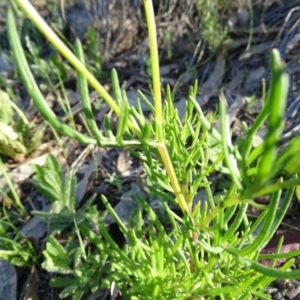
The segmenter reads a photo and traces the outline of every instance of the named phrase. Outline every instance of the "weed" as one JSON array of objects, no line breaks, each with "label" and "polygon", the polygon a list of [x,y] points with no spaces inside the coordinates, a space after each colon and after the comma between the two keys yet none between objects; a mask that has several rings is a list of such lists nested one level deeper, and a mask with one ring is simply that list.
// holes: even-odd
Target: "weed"
[{"label": "weed", "polygon": [[[190,88],[186,103],[186,114],[183,122],[173,104],[172,91],[167,87],[166,104],[162,106],[160,79],[154,14],[151,1],[145,0],[144,7],[148,25],[154,105],[146,101],[155,116],[150,120],[145,117],[139,104],[137,108],[130,106],[125,92],[120,89],[116,72],[112,70],[113,98],[85,67],[83,50],[79,41],[75,42],[75,54],[60,40],[42,19],[27,0],[15,0],[54,46],[77,70],[79,86],[89,135],[80,132],[60,120],[48,106],[33,77],[20,43],[12,9],[8,13],[8,31],[16,65],[27,90],[41,114],[50,125],[62,134],[86,144],[95,144],[101,147],[127,147],[142,160],[149,180],[149,192],[158,198],[167,218],[163,222],[145,199],[134,197],[140,207],[126,227],[109,203],[109,199],[101,196],[107,212],[99,214],[91,199],[82,209],[76,206],[75,191],[76,181],[71,168],[63,177],[59,164],[50,155],[45,168],[36,167],[36,174],[33,180],[38,190],[53,201],[53,211],[44,215],[54,228],[43,253],[45,260],[42,266],[50,272],[56,272],[69,277],[56,277],[51,282],[54,286],[64,287],[61,298],[72,295],[74,299],[80,299],[85,293],[116,286],[126,299],[236,299],[269,299],[264,293],[265,288],[276,278],[299,278],[300,271],[290,271],[293,259],[300,251],[279,255],[289,260],[279,269],[265,266],[259,263],[262,256],[260,252],[277,230],[291,202],[295,187],[300,184],[300,179],[290,163],[300,143],[296,137],[287,149],[278,155],[277,145],[280,138],[288,88],[288,77],[278,51],[273,49],[270,60],[271,76],[270,88],[262,109],[251,127],[244,126],[244,133],[236,144],[232,142],[225,97],[221,94],[219,115],[220,131],[215,128],[211,117],[204,115],[196,100],[197,84]],[[118,125],[115,132],[108,118],[102,131],[97,127],[88,97],[88,83],[97,90],[118,117]],[[109,212],[127,241],[123,246],[118,246],[105,225],[105,216]],[[210,177],[216,173],[221,173],[228,181],[228,185],[216,194],[212,191]],[[253,147],[253,141],[259,128],[267,122],[267,136],[258,147]],[[249,220],[246,211],[248,206],[256,206],[263,211],[255,221]],[[263,206],[255,203],[255,197],[270,194],[270,204]],[[71,227],[67,244],[59,240],[59,232]],[[194,206],[195,195],[200,189],[205,191],[205,197]],[[170,202],[175,203],[181,210],[181,218],[170,209]],[[207,22],[208,33],[216,24]],[[208,6],[208,17],[214,19],[211,15],[213,9]],[[275,262],[278,254],[269,257]],[[281,177],[286,171],[290,172],[289,176]],[[259,234],[254,233],[260,228]]]},{"label": "weed", "polygon": [[221,24],[220,8],[224,6],[217,1],[202,0],[197,6],[199,17],[201,21],[201,27],[199,28],[201,35],[207,44],[210,50],[214,51],[219,48],[219,46],[225,42],[228,38],[228,27]]},{"label": "weed", "polygon": [[[37,127],[33,122],[30,123],[25,115],[18,107],[10,98],[8,94],[4,91],[0,89],[0,153],[13,158],[22,160],[22,155],[26,156],[25,155],[33,149],[41,142],[43,134],[43,129],[41,126],[37,126],[41,130],[37,130]],[[17,115],[17,122],[15,119],[15,115]]]}]

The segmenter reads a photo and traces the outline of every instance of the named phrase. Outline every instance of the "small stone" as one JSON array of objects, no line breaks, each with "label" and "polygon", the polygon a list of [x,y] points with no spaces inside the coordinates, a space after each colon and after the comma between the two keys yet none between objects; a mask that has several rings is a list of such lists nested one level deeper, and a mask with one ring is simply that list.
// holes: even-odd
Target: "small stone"
[{"label": "small stone", "polygon": [[286,291],[284,290],[280,290],[282,291],[278,291],[274,296],[273,299],[275,300],[279,300],[284,299],[284,297],[286,293]]},{"label": "small stone", "polygon": [[287,299],[291,300],[295,300],[300,298],[298,297],[300,294],[300,286],[296,287],[298,288],[294,288],[288,291],[286,294]]},{"label": "small stone", "polygon": [[17,297],[17,292],[16,286],[17,288],[17,278],[16,271],[13,265],[9,262],[3,259],[0,259],[0,299],[3,300],[15,300]]},{"label": "small stone", "polygon": [[269,295],[272,295],[278,292],[278,288],[277,288],[270,286],[268,287],[267,287],[265,292]]},{"label": "small stone", "polygon": [[14,67],[9,56],[9,54],[3,51],[2,52],[0,55],[0,74],[5,77],[9,76],[13,71],[14,69]]}]

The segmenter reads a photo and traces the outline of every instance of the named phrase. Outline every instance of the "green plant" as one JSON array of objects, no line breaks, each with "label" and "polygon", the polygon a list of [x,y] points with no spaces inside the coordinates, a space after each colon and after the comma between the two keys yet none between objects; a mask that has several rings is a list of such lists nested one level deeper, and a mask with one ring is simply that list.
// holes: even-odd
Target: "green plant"
[{"label": "green plant", "polygon": [[113,173],[107,173],[107,178],[105,179],[105,183],[106,182],[116,187],[118,191],[122,191],[122,181],[120,177],[115,172]]},{"label": "green plant", "polygon": [[39,256],[31,242],[23,235],[13,223],[3,204],[3,214],[0,220],[0,257],[9,261],[13,264],[17,266],[23,266],[30,267],[38,261]]},{"label": "green plant", "polygon": [[[236,144],[232,143],[228,116],[226,112],[226,99],[221,94],[219,116],[220,132],[213,127],[213,117],[204,115],[196,100],[197,84],[190,88],[184,122],[180,120],[174,107],[170,89],[167,88],[166,106],[162,106],[155,23],[151,0],[143,0],[148,26],[154,101],[154,106],[140,93],[142,98],[149,106],[155,117],[146,120],[139,102],[137,108],[129,105],[125,92],[120,89],[116,72],[112,70],[113,99],[85,66],[81,44],[77,41],[75,45],[76,56],[64,45],[33,8],[27,0],[15,0],[58,51],[78,70],[78,81],[89,135],[77,131],[58,119],[48,106],[38,88],[29,68],[19,40],[12,11],[8,12],[9,37],[17,68],[26,87],[36,106],[47,122],[58,131],[83,143],[109,147],[127,147],[144,162],[144,168],[148,175],[149,192],[161,201],[163,219],[144,199],[135,198],[141,208],[133,215],[130,226],[125,226],[114,211],[106,198],[102,197],[107,212],[111,214],[128,242],[122,248],[115,242],[105,226],[104,216],[98,214],[91,201],[82,213],[91,224],[75,218],[76,202],[74,195],[75,182],[70,169],[64,179],[55,159],[50,158],[45,169],[36,167],[37,174],[34,180],[38,189],[54,201],[55,207],[59,207],[56,217],[67,212],[74,224],[79,250],[73,245],[64,245],[52,235],[43,254],[47,260],[43,265],[47,270],[71,275],[68,279],[56,278],[51,283],[65,288],[60,297],[71,295],[78,300],[83,294],[74,287],[80,283],[85,292],[116,285],[127,299],[216,299],[270,299],[263,292],[268,284],[276,278],[296,278],[300,276],[300,271],[289,271],[294,259],[300,251],[282,254],[278,253],[268,256],[274,263],[278,257],[290,259],[279,269],[264,266],[258,262],[267,256],[259,255],[279,226],[291,201],[295,186],[300,184],[295,170],[285,167],[293,158],[294,150],[300,146],[299,137],[293,140],[290,148],[279,155],[277,145],[281,134],[283,117],[288,89],[288,77],[278,51],[274,49],[271,54],[271,77],[270,88],[263,107],[252,126],[244,125],[244,134]],[[118,117],[117,132],[112,131],[110,120],[106,117],[104,130],[100,131],[93,116],[88,96],[88,83],[99,92]],[[211,188],[210,176],[218,171],[230,180],[228,186],[214,194]],[[267,135],[262,144],[254,148],[253,140],[257,131],[267,121]],[[263,211],[254,222],[247,217],[246,208],[252,205]],[[268,205],[259,205],[254,202],[255,197],[268,194],[272,197]],[[199,189],[205,190],[206,198],[194,207],[194,198]],[[97,267],[91,271],[92,284],[88,284],[85,271],[93,262]],[[183,213],[182,217],[177,216],[169,207],[170,202],[177,204]],[[99,282],[95,279],[96,274],[101,274]],[[83,240],[89,241],[89,246],[84,246]],[[148,219],[142,219],[143,211]],[[254,232],[260,227],[259,234]]]},{"label": "green plant", "polygon": [[200,21],[200,26],[199,30],[204,40],[208,46],[212,50],[216,50],[225,41],[229,39],[228,34],[228,30],[227,26],[221,24],[221,18],[220,14],[221,8],[225,4],[217,3],[222,1],[200,0],[197,6],[197,9]]},{"label": "green plant", "polygon": [[[30,123],[24,113],[18,107],[10,98],[8,94],[4,91],[0,89],[0,153],[7,156],[14,158],[21,154],[25,155],[37,146],[41,141],[44,129],[39,126],[39,128],[32,122]],[[17,115],[17,121],[14,119]]]},{"label": "green plant", "polygon": [[[11,195],[11,197],[13,200],[14,206],[18,208],[22,213],[24,216],[26,213],[26,211],[23,205],[10,177],[9,176],[7,171],[5,167],[1,158],[0,159],[0,171],[7,184],[8,187]],[[0,193],[2,197],[7,197],[7,190],[4,190],[0,189]]]},{"label": "green plant", "polygon": [[82,249],[79,246],[77,242],[72,241],[63,247],[57,240],[52,237],[51,236],[45,250],[43,253],[45,257],[45,261],[42,265],[43,268],[51,272],[55,272],[63,275],[67,275],[70,277],[62,276],[53,278],[50,283],[53,287],[64,288],[60,295],[61,299],[69,296],[73,296],[73,299],[81,299],[86,294],[90,292],[96,292],[101,287],[106,287],[110,285],[103,286],[102,279],[108,272],[110,265],[104,253],[99,254],[97,250],[93,251],[93,255],[83,257]]},{"label": "green plant", "polygon": [[91,62],[95,67],[94,66],[95,71],[101,71],[102,67],[102,61],[100,55],[100,46],[99,44],[97,31],[93,28],[89,28],[87,34],[88,46],[87,44],[86,51],[90,58],[91,56]]}]

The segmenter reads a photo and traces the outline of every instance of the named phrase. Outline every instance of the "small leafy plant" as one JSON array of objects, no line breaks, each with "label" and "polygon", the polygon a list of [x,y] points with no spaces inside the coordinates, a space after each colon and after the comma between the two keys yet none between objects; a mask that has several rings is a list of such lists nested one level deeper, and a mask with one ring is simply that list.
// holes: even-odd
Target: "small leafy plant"
[{"label": "small leafy plant", "polygon": [[[37,188],[53,202],[53,211],[45,215],[52,226],[61,216],[65,222],[59,229],[65,229],[73,224],[68,242],[60,242],[58,230],[53,230],[43,253],[45,258],[43,266],[46,270],[69,276],[52,278],[51,285],[64,288],[61,297],[72,295],[74,299],[80,299],[84,294],[116,286],[126,299],[248,299],[270,299],[263,291],[276,278],[296,278],[300,276],[300,271],[290,271],[293,259],[300,251],[282,254],[278,244],[277,253],[265,255],[259,253],[273,236],[285,215],[294,193],[295,186],[300,184],[300,180],[290,162],[300,145],[299,138],[295,138],[284,152],[278,153],[278,142],[280,138],[288,89],[288,77],[278,51],[273,49],[270,60],[271,78],[269,91],[264,100],[264,106],[251,126],[244,125],[244,134],[233,145],[224,95],[220,96],[219,131],[215,128],[212,116],[205,116],[196,101],[197,83],[190,89],[186,104],[186,113],[183,122],[173,104],[171,89],[167,88],[166,103],[162,105],[155,21],[151,0],[143,0],[148,27],[154,102],[154,106],[140,93],[154,115],[151,119],[146,119],[139,102],[137,108],[130,106],[125,92],[120,89],[116,72],[112,70],[113,98],[85,67],[81,44],[76,40],[74,53],[59,39],[27,0],[16,0],[19,6],[52,44],[78,71],[78,81],[89,135],[78,131],[61,121],[48,106],[36,83],[26,60],[18,35],[12,10],[8,11],[8,33],[16,65],[26,88],[40,113],[51,126],[64,135],[86,144],[93,144],[102,147],[127,147],[143,161],[148,178],[149,193],[159,199],[164,218],[146,200],[135,197],[140,209],[132,215],[131,223],[126,227],[103,195],[102,200],[107,210],[101,215],[91,199],[83,209],[76,206],[75,192],[76,182],[71,168],[64,177],[54,157],[49,157],[45,168],[36,167],[36,174],[33,180]],[[118,127],[114,131],[110,120],[106,117],[104,129],[100,131],[94,118],[88,95],[88,84],[97,90],[118,117]],[[119,246],[105,227],[105,214],[111,214],[125,238],[124,246]],[[211,177],[220,173],[229,183],[224,188],[214,192],[211,187]],[[267,135],[259,147],[253,144],[257,130],[267,122]],[[260,264],[261,259],[270,259],[274,267],[277,258],[289,259],[281,268],[277,269]],[[253,221],[248,217],[246,211],[250,205],[262,210],[260,216]],[[270,204],[264,205],[255,204],[255,197],[270,195]],[[180,208],[182,217],[177,215],[170,207],[171,202]],[[199,190],[204,191],[201,201],[195,204],[196,195]],[[77,210],[85,217],[78,217]]]},{"label": "small leafy plant", "polygon": [[[0,153],[6,156],[17,159],[22,159],[21,156],[24,156],[33,149],[41,142],[43,134],[43,128],[38,128],[41,130],[37,130],[37,126],[33,123],[30,123],[25,115],[18,107],[10,98],[9,94],[2,90],[0,90]],[[17,115],[17,121],[14,119]]]},{"label": "small leafy plant", "polygon": [[197,5],[198,14],[201,21],[200,33],[210,49],[214,51],[220,47],[220,45],[228,40],[228,30],[227,26],[221,24],[221,17],[220,13],[221,9],[220,8],[224,6],[224,2],[222,5],[221,1],[217,1],[201,0],[199,5]]},{"label": "small leafy plant", "polygon": [[25,238],[23,234],[13,224],[10,219],[9,215],[6,211],[4,215],[0,218],[0,257],[8,261],[17,266],[24,267],[24,266],[29,267],[37,263],[39,256],[36,252],[36,250],[29,240]]}]

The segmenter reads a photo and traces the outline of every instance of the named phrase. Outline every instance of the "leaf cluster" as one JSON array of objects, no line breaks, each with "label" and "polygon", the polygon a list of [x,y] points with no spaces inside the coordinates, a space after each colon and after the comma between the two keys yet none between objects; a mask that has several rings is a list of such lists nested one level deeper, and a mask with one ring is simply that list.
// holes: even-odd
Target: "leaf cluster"
[{"label": "leaf cluster", "polygon": [[9,217],[7,213],[0,220],[0,258],[8,261],[17,266],[24,267],[30,267],[38,261],[39,255],[36,251],[31,242],[14,226]]},{"label": "leaf cluster", "polygon": [[[273,49],[270,60],[271,76],[270,89],[264,97],[263,108],[251,126],[243,125],[244,132],[235,144],[232,140],[225,96],[221,95],[217,127],[212,116],[205,116],[196,99],[197,83],[190,90],[187,99],[184,120],[180,119],[173,102],[171,90],[167,89],[166,105],[162,109],[158,58],[153,9],[150,1],[144,1],[146,16],[148,22],[154,105],[147,102],[155,117],[146,119],[139,103],[137,108],[130,106],[125,92],[120,89],[116,72],[112,70],[113,99],[85,66],[83,51],[78,40],[75,46],[75,55],[57,38],[34,10],[28,12],[32,19],[44,34],[73,65],[78,70],[78,81],[86,121],[88,134],[77,131],[58,118],[47,104],[36,83],[28,64],[19,40],[12,12],[8,13],[9,35],[17,66],[25,85],[37,108],[50,125],[64,135],[86,144],[96,144],[103,147],[127,147],[144,162],[144,168],[148,175],[148,189],[151,196],[155,195],[166,218],[162,220],[157,213],[145,199],[135,198],[140,206],[129,226],[125,226],[111,206],[108,199],[101,197],[107,211],[102,216],[92,204],[92,198],[83,209],[78,210],[75,197],[76,181],[71,168],[64,174],[54,157],[49,156],[45,168],[35,166],[36,174],[33,180],[38,190],[53,201],[53,211],[44,215],[51,224],[56,224],[59,231],[67,228],[58,220],[62,220],[69,226],[74,223],[73,239],[68,243],[61,242],[57,233],[51,236],[44,252],[45,260],[44,266],[48,271],[68,274],[69,278],[54,279],[52,283],[65,288],[61,296],[73,295],[74,299],[78,299],[87,292],[116,285],[126,299],[186,299],[200,297],[207,299],[269,299],[263,292],[274,278],[296,278],[300,276],[300,271],[289,271],[294,259],[300,252],[280,253],[282,239],[273,255],[260,254],[280,225],[292,200],[295,188],[300,182],[297,173],[299,165],[294,166],[294,158],[299,146],[299,137],[294,138],[284,151],[279,152],[278,145],[281,135],[288,88],[288,76],[278,51]],[[109,119],[105,119],[104,129],[100,130],[94,118],[88,95],[88,82],[96,89],[118,117],[118,125],[114,129]],[[107,212],[112,216],[126,239],[123,246],[118,245],[105,225],[104,219]],[[215,192],[212,186],[212,177],[217,175],[226,179],[228,184]],[[254,142],[257,131],[266,124],[267,128],[266,136],[258,147]],[[254,206],[262,211],[258,218],[252,220],[247,214],[248,206]],[[256,196],[270,195],[269,205],[260,205],[255,202]],[[290,259],[279,269],[273,268],[278,258]],[[258,262],[266,258],[272,261],[272,267],[266,267]],[[171,209],[170,201],[181,209],[180,217]],[[25,11],[31,5],[26,1],[16,0]],[[197,205],[195,200],[199,190],[204,191]]]},{"label": "leaf cluster", "polygon": [[41,141],[43,134],[43,128],[38,128],[41,130],[36,130],[36,126],[34,123],[30,123],[27,118],[24,114],[10,98],[9,94],[2,90],[0,90],[0,153],[7,156],[14,158],[19,154],[26,154],[37,146]]},{"label": "leaf cluster", "polygon": [[95,250],[92,255],[84,256],[81,249],[76,241],[69,242],[64,248],[57,239],[51,236],[43,253],[45,260],[42,265],[43,268],[50,272],[57,273],[61,275],[51,279],[50,284],[51,286],[64,289],[60,293],[60,298],[65,298],[71,295],[74,300],[81,299],[86,294],[95,292],[100,288],[106,288],[105,281],[103,280],[109,270],[109,265],[107,261],[107,258],[102,252],[100,256],[99,251]]}]

